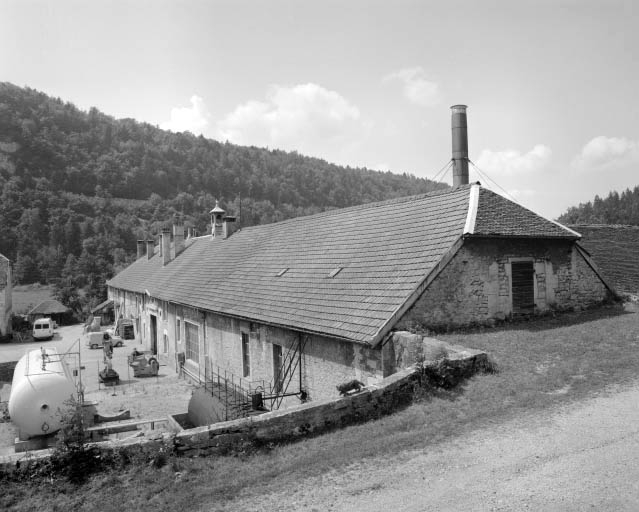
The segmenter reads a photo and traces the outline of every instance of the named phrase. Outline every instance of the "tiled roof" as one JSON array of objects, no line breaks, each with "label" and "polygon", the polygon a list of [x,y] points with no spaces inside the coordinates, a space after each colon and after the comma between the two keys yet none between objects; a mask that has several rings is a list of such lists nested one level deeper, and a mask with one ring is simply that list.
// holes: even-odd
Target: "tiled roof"
[{"label": "tiled roof", "polygon": [[42,302],[36,306],[28,313],[29,315],[44,314],[62,314],[68,312],[70,308],[68,308],[58,301],[54,299],[46,300]]},{"label": "tiled roof", "polygon": [[510,201],[487,189],[479,187],[479,194],[476,220],[473,235],[478,236],[499,236],[549,238],[566,238],[579,239],[579,234],[553,221],[546,219],[518,204]]},{"label": "tiled roof", "polygon": [[639,294],[639,269],[637,263],[639,259],[639,226],[605,225],[579,225],[570,226],[582,234],[581,244],[591,254],[599,269],[617,291],[632,294]]},{"label": "tiled roof", "polygon": [[[148,260],[142,257],[107,283],[112,287],[150,294],[154,297],[223,314],[364,343],[376,343],[399,309],[403,307],[441,259],[463,235],[467,222],[472,186],[463,186],[455,190],[447,190],[331,211],[272,224],[245,228],[226,240],[204,237],[196,239],[175,259],[163,268],[157,255]],[[490,193],[486,202],[480,193],[476,220],[482,234],[489,223],[481,208],[491,207],[514,212],[522,208],[516,205],[509,210],[499,204],[507,199]],[[523,223],[532,218],[535,222],[531,233],[556,233],[554,224],[527,211],[521,217]],[[507,226],[505,236],[510,236],[514,227],[507,218],[493,227]],[[526,227],[518,226],[517,234],[524,232]],[[572,236],[567,230],[562,236]],[[333,277],[328,276],[341,268]]]}]

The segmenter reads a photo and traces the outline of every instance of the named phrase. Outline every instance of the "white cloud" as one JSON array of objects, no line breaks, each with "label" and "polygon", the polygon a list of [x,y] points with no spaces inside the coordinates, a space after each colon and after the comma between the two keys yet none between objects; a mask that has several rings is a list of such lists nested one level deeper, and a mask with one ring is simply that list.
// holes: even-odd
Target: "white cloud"
[{"label": "white cloud", "polygon": [[171,110],[171,116],[170,121],[164,122],[159,126],[163,129],[170,130],[174,132],[181,132],[188,131],[197,135],[201,134],[205,131],[209,124],[209,114],[202,98],[194,94],[190,99],[191,107],[176,107]]},{"label": "white cloud", "polygon": [[404,96],[411,102],[420,106],[429,107],[437,105],[440,101],[439,94],[439,87],[437,83],[427,80],[425,71],[420,67],[407,68],[388,74],[383,78],[383,82],[398,81],[402,83],[402,88]]},{"label": "white cloud", "polygon": [[582,149],[579,155],[575,156],[570,164],[575,169],[581,171],[600,170],[612,167],[620,167],[629,165],[639,163],[639,141],[634,141],[623,137],[619,138],[602,136],[598,136],[589,141]]},{"label": "white cloud", "polygon": [[500,176],[520,176],[523,174],[529,174],[541,171],[547,166],[550,160],[552,153],[551,149],[547,146],[539,144],[534,146],[532,150],[524,154],[519,151],[511,149],[503,151],[496,152],[489,150],[483,150],[476,162],[480,170],[486,173],[489,177]]},{"label": "white cloud", "polygon": [[338,158],[335,153],[341,145],[353,143],[366,129],[366,125],[360,121],[360,110],[338,93],[324,88],[314,83],[307,83],[289,87],[277,85],[271,86],[266,95],[266,101],[258,101],[252,100],[238,106],[217,124],[218,136],[233,143],[275,147],[328,158]]}]

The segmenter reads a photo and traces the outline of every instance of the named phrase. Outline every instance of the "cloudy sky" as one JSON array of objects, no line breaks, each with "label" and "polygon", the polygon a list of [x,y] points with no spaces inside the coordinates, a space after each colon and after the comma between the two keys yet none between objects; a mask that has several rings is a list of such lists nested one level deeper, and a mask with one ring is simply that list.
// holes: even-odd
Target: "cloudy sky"
[{"label": "cloudy sky", "polygon": [[34,88],[87,109],[92,106],[116,117],[130,117],[175,131],[186,130],[219,140],[296,151],[342,164],[433,177],[450,160],[450,105],[468,104],[470,158],[484,175],[471,171],[471,178],[514,197],[523,204],[547,216],[557,217],[571,205],[639,185],[639,3],[635,0],[494,0],[384,1],[366,0],[322,1],[111,0],[0,0],[0,80]]}]

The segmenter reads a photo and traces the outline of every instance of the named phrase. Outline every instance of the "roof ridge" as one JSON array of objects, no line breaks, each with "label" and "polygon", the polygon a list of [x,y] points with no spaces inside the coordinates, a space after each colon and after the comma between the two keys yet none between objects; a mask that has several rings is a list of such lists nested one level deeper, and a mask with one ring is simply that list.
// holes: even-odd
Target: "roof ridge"
[{"label": "roof ridge", "polygon": [[439,189],[420,194],[406,196],[402,196],[394,198],[340,208],[333,208],[317,213],[295,217],[267,224],[253,225],[242,230],[250,230],[267,226],[271,226],[304,221],[311,218],[319,218],[326,216],[340,215],[344,213],[375,208],[382,207],[394,204],[400,204],[415,200],[418,200],[448,194],[455,194],[472,187],[476,183],[473,183],[454,188]]},{"label": "roof ridge", "polygon": [[463,233],[466,234],[473,234],[475,228],[476,220],[479,198],[479,193],[480,183],[475,183],[470,188],[469,202],[468,211]]}]

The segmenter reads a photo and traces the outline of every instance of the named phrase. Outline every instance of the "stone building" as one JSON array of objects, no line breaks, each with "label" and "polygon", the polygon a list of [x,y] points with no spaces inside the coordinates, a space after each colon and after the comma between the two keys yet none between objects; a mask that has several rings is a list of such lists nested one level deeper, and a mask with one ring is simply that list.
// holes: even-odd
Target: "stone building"
[{"label": "stone building", "polygon": [[142,344],[162,357],[176,370],[182,360],[185,372],[199,382],[221,378],[251,392],[259,388],[275,408],[281,400],[311,400],[336,396],[336,385],[354,378],[371,385],[393,371],[389,341],[394,330],[415,327],[434,329],[485,323],[548,311],[588,307],[602,302],[611,291],[587,252],[579,244],[579,233],[542,217],[477,184],[456,183],[456,188],[327,212],[267,225],[249,227],[232,234],[232,221],[219,206],[212,210],[211,235],[184,238],[183,227],[163,231],[157,248],[152,242],[138,241],[138,260],[107,283],[118,316],[134,318]]},{"label": "stone building", "polygon": [[0,339],[7,336],[11,335],[12,331],[11,319],[12,311],[12,280],[11,263],[6,257],[0,254]]},{"label": "stone building", "polygon": [[452,107],[452,157],[454,185],[452,189],[337,210],[233,232],[234,223],[217,204],[211,212],[211,235],[185,238],[182,226],[163,231],[157,251],[153,241],[138,241],[138,260],[107,283],[118,316],[133,318],[143,344],[200,383],[230,382],[230,387],[253,396],[261,394],[270,409],[294,401],[335,397],[336,385],[355,379],[371,385],[395,371],[392,331],[409,328],[443,329],[537,314],[547,311],[588,307],[602,302],[612,291],[585,250],[578,243],[580,234],[468,181],[468,152],[466,106],[456,105]]}]

